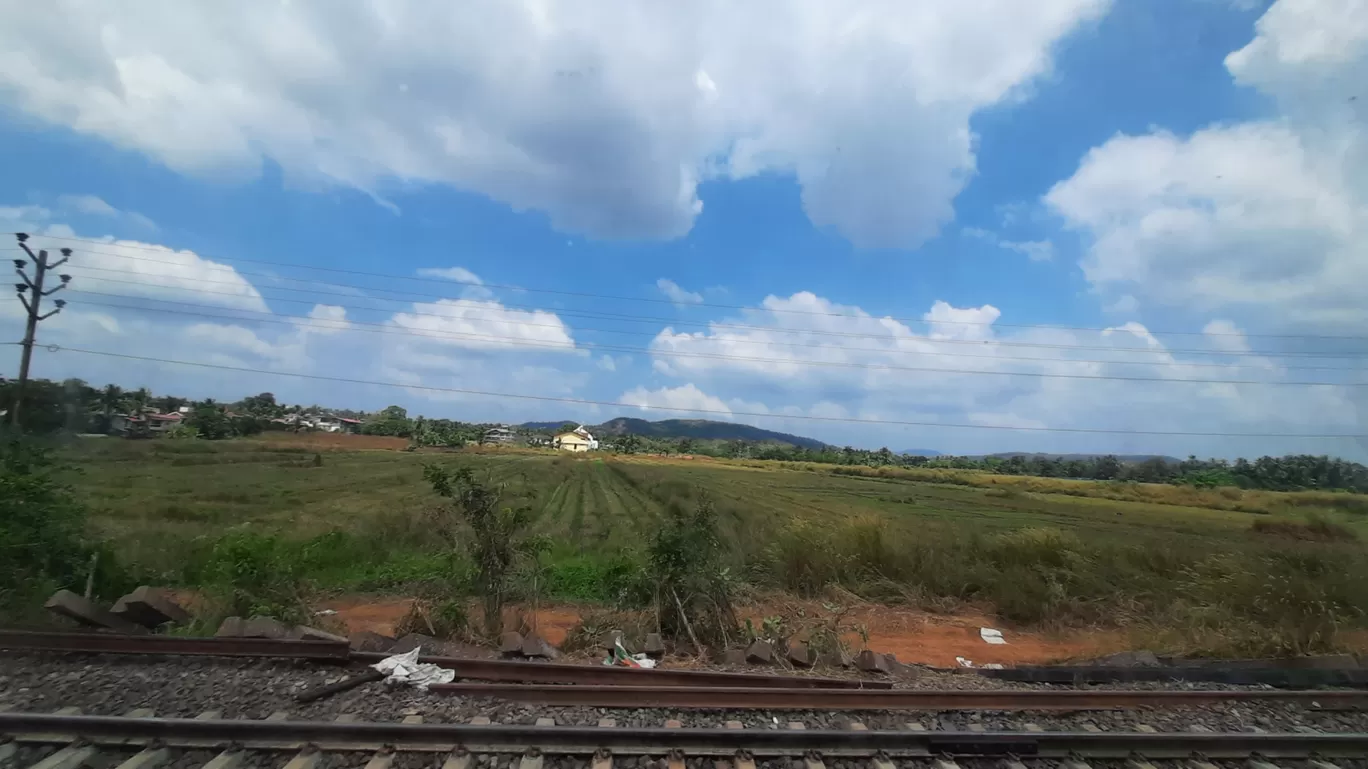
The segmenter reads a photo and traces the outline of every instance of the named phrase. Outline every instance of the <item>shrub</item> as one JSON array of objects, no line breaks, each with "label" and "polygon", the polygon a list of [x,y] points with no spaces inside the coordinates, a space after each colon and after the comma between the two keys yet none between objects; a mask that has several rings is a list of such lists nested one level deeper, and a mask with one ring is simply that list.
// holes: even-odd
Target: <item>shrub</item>
[{"label": "shrub", "polygon": [[475,588],[483,603],[484,631],[492,636],[503,632],[502,610],[518,560],[528,553],[532,540],[527,531],[532,521],[531,509],[526,503],[500,507],[507,487],[478,481],[467,467],[451,471],[431,464],[424,467],[424,476],[437,494],[450,501],[445,507],[433,509],[430,517],[435,529],[453,549],[465,549],[473,565]]},{"label": "shrub", "polygon": [[689,513],[676,503],[668,507],[666,519],[656,531],[648,551],[650,571],[655,580],[655,599],[662,633],[678,638],[688,638],[697,648],[707,644],[725,646],[736,632],[737,622],[732,608],[730,576],[722,563],[723,552],[718,534],[715,508],[706,496],[701,495],[695,508]]},{"label": "shrub", "polygon": [[188,570],[190,579],[205,588],[211,601],[223,615],[250,616],[258,614],[272,616],[287,622],[302,622],[308,619],[301,579],[306,563],[288,543],[273,535],[259,533],[245,526],[231,529],[212,542],[202,557],[194,560]]},{"label": "shrub", "polygon": [[74,500],[69,487],[59,477],[66,469],[45,445],[16,434],[0,433],[0,617],[15,617],[32,613],[53,590],[63,587],[79,590],[90,573],[92,556],[99,552],[98,569],[93,584],[100,595],[127,589],[129,579],[120,572],[113,553],[86,539],[86,510]]},{"label": "shrub", "polygon": [[1358,540],[1357,535],[1350,529],[1322,515],[1312,514],[1303,522],[1272,520],[1262,520],[1254,521],[1249,528],[1253,533],[1262,535],[1294,540],[1314,542],[1349,542]]}]

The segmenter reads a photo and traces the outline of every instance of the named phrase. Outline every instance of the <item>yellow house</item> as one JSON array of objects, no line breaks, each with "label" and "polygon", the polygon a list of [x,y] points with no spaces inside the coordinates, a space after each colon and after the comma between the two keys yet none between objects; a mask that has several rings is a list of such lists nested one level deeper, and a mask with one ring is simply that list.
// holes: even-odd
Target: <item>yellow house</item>
[{"label": "yellow house", "polygon": [[598,443],[584,427],[580,426],[574,430],[561,433],[555,436],[552,444],[558,449],[576,452],[584,452],[598,448]]}]

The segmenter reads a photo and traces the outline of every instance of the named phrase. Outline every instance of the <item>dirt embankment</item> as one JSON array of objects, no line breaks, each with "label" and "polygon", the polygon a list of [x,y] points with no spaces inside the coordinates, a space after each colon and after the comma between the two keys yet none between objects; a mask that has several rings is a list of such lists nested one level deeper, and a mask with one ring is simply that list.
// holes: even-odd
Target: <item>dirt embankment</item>
[{"label": "dirt embankment", "polygon": [[[963,657],[976,663],[1029,664],[1098,656],[1125,648],[1125,638],[1117,632],[1079,631],[1063,634],[1045,634],[1004,628],[982,614],[935,615],[913,609],[871,605],[856,608],[842,621],[845,628],[863,624],[868,633],[868,647],[879,652],[894,654],[899,661],[946,667],[956,666],[956,657]],[[357,597],[336,599],[318,607],[336,611],[335,619],[346,625],[349,631],[368,630],[388,635],[394,634],[396,626],[409,612],[413,599],[401,598],[378,599]],[[537,614],[538,631],[551,643],[560,644],[568,631],[580,621],[580,609],[574,606],[543,606]],[[742,615],[757,619],[793,609],[792,602],[747,606]],[[1008,641],[1003,645],[991,645],[980,639],[979,628],[997,627]],[[857,647],[862,641],[853,633],[847,640]],[[530,607],[517,607],[530,619]]]}]

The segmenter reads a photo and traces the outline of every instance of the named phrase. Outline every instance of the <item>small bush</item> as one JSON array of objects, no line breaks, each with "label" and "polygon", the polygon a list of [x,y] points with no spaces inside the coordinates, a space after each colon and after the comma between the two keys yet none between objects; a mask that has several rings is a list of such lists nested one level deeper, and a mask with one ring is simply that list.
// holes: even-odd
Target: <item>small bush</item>
[{"label": "small bush", "polygon": [[736,633],[737,623],[731,603],[731,578],[722,563],[723,552],[718,533],[715,508],[706,496],[701,496],[692,512],[686,512],[678,505],[671,505],[666,520],[657,530],[648,550],[650,573],[655,579],[655,597],[661,632],[677,639],[687,639],[696,646],[709,645],[725,647]]},{"label": "small bush", "polygon": [[1358,537],[1356,533],[1346,527],[1323,516],[1312,515],[1304,522],[1273,520],[1259,520],[1252,523],[1249,529],[1256,534],[1292,540],[1312,542],[1346,542],[1357,541]]},{"label": "small bush", "polygon": [[70,489],[60,478],[66,469],[47,446],[16,434],[0,433],[0,618],[17,618],[35,615],[49,594],[59,588],[81,589],[90,573],[93,555],[99,554],[93,585],[98,595],[116,595],[130,586],[130,577],[122,572],[113,553],[86,536],[86,510],[74,500]]}]

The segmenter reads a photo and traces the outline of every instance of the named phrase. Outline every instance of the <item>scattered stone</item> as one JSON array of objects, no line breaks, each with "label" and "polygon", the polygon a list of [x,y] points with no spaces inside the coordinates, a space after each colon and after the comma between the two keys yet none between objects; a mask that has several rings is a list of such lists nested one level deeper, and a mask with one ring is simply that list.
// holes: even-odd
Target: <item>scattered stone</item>
[{"label": "scattered stone", "polygon": [[59,590],[44,605],[46,609],[88,627],[102,628],[128,634],[143,634],[147,631],[141,626],[113,614],[87,599],[68,590]]},{"label": "scattered stone", "polygon": [[803,668],[811,667],[813,663],[812,656],[807,646],[800,642],[793,642],[788,645],[787,654],[788,661],[796,667]]},{"label": "scattered stone", "polygon": [[611,630],[604,633],[601,638],[601,644],[602,648],[611,653],[618,645],[622,645],[625,650],[625,643],[623,643],[623,633],[619,630]]},{"label": "scattered stone", "polygon": [[862,651],[856,656],[855,665],[858,669],[864,672],[887,674],[891,671],[887,658],[880,654],[867,649]]},{"label": "scattered stone", "polygon": [[500,652],[505,656],[514,656],[523,654],[523,638],[521,634],[515,631],[506,631],[500,635]]},{"label": "scattered stone", "polygon": [[1158,658],[1153,652],[1146,650],[1120,652],[1104,656],[1093,661],[1093,664],[1100,666],[1119,667],[1158,667],[1162,664]]},{"label": "scattered stone", "polygon": [[349,635],[348,640],[351,650],[363,652],[385,652],[390,650],[395,643],[395,639],[372,631],[359,631]]},{"label": "scattered stone", "polygon": [[235,616],[231,616],[224,619],[215,633],[216,637],[242,637],[247,622],[240,617]]},{"label": "scattered stone", "polygon": [[768,641],[756,640],[746,649],[746,661],[755,664],[771,664],[773,657],[773,650],[772,646]]},{"label": "scattered stone", "polygon": [[735,666],[744,665],[746,660],[746,651],[739,649],[728,649],[723,652],[719,662],[724,665]]},{"label": "scattered stone", "polygon": [[653,659],[658,659],[664,656],[665,652],[665,646],[662,638],[659,633],[647,633],[643,647],[643,652],[649,657]]},{"label": "scattered stone", "polygon": [[257,615],[247,620],[242,629],[241,637],[258,638],[281,639],[289,637],[291,629],[283,623],[272,617]]},{"label": "scattered stone", "polygon": [[190,619],[190,615],[181,607],[168,599],[157,590],[148,586],[140,586],[130,593],[120,598],[111,609],[112,613],[126,620],[148,628],[155,628],[168,623],[184,623]]},{"label": "scattered stone", "polygon": [[521,651],[524,656],[529,657],[548,659],[557,659],[560,655],[559,651],[543,639],[538,634],[530,634],[524,638],[521,647]]},{"label": "scattered stone", "polygon": [[295,627],[292,634],[302,640],[319,641],[326,641],[348,643],[350,639],[332,633],[308,626],[299,625]]},{"label": "scattered stone", "polygon": [[389,650],[390,654],[402,654],[410,651],[416,647],[422,647],[429,648],[438,641],[433,637],[417,633],[410,633],[397,640]]},{"label": "scattered stone", "polygon": [[900,678],[909,680],[921,677],[924,672],[923,668],[919,666],[902,663],[892,659],[892,655],[884,655],[889,663],[890,674]]}]

